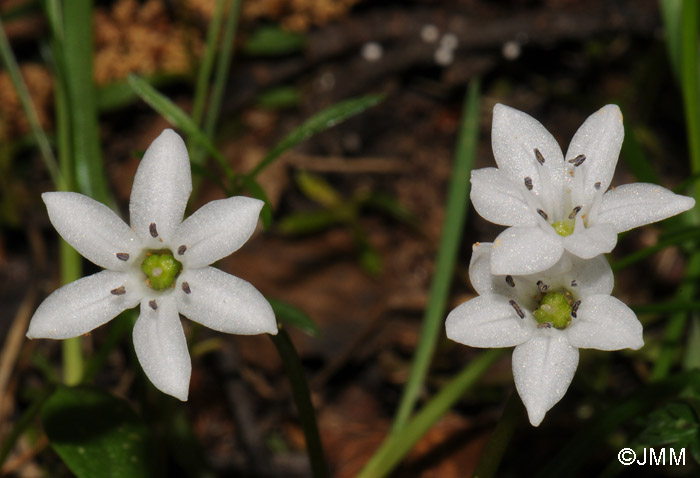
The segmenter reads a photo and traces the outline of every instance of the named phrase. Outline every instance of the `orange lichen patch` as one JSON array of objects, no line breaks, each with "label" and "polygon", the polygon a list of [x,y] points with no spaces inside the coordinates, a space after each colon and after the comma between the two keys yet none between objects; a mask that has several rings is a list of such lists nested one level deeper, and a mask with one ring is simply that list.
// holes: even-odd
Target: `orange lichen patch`
[{"label": "orange lichen patch", "polygon": [[[7,72],[3,70],[0,74],[0,139],[4,139],[27,134],[30,130],[29,124],[21,105],[19,98]],[[22,64],[19,69],[32,99],[40,124],[45,128],[51,127],[51,119],[49,112],[51,108],[53,88],[51,73],[43,66],[34,64]]]},{"label": "orange lichen patch", "polygon": [[147,76],[157,74],[184,74],[190,72],[193,67],[193,61],[201,54],[203,41],[198,30],[173,22],[169,17],[161,0],[149,0],[140,5],[136,0],[119,0],[109,9],[96,9],[94,19],[95,43],[95,80],[100,85],[115,82],[125,78],[130,72]]}]

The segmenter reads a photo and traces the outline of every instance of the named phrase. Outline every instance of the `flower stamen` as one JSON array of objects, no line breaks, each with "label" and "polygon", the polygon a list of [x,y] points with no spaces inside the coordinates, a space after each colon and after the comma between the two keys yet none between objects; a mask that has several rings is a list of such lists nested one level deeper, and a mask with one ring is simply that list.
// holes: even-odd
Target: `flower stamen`
[{"label": "flower stamen", "polygon": [[118,295],[123,295],[127,292],[126,291],[124,286],[120,286],[120,287],[113,289],[109,292],[113,295],[120,296]]},{"label": "flower stamen", "polygon": [[184,281],[186,282],[182,282],[181,287],[185,294],[189,294],[191,293],[191,289],[188,283],[188,282]]},{"label": "flower stamen", "polygon": [[571,311],[571,315],[573,318],[577,318],[577,312],[579,307],[580,307],[581,302],[582,301],[578,300],[573,304]]},{"label": "flower stamen", "polygon": [[516,312],[517,315],[522,319],[524,319],[525,315],[521,308],[520,307],[514,300],[509,300],[509,304],[513,307]]},{"label": "flower stamen", "polygon": [[597,190],[600,190],[601,186],[601,182],[597,182],[594,184],[594,188]]},{"label": "flower stamen", "polygon": [[534,150],[535,156],[540,165],[542,165],[545,163],[545,159],[537,147]]},{"label": "flower stamen", "polygon": [[158,235],[157,228],[155,223],[151,223],[149,227],[149,231],[151,236],[154,238],[158,237]]},{"label": "flower stamen", "polygon": [[579,166],[586,160],[586,156],[582,154],[579,155],[575,157],[575,158],[568,161],[569,163],[573,164],[574,168]]},{"label": "flower stamen", "polygon": [[548,221],[548,215],[541,209],[537,209],[537,213],[546,221]]},{"label": "flower stamen", "polygon": [[116,256],[119,260],[124,261],[128,261],[129,257],[130,257],[128,253],[124,253],[120,252],[115,254],[117,255]]},{"label": "flower stamen", "polygon": [[525,177],[524,179],[524,183],[527,189],[531,191],[533,189],[533,185],[532,180],[530,177]]},{"label": "flower stamen", "polygon": [[505,282],[511,287],[515,287],[515,284],[512,276],[511,275],[507,275],[505,278]]},{"label": "flower stamen", "polygon": [[575,218],[578,213],[582,208],[582,206],[577,206],[575,207],[574,207],[568,218],[572,220],[575,219]]},{"label": "flower stamen", "polygon": [[546,294],[549,288],[549,285],[544,283],[542,280],[538,280],[540,281],[537,281],[537,286],[539,290],[542,294]]},{"label": "flower stamen", "polygon": [[178,247],[177,251],[178,255],[184,255],[187,249],[187,247],[186,245],[182,245]]},{"label": "flower stamen", "polygon": [[148,304],[154,311],[158,309],[158,308],[157,304],[155,300],[150,300]]}]

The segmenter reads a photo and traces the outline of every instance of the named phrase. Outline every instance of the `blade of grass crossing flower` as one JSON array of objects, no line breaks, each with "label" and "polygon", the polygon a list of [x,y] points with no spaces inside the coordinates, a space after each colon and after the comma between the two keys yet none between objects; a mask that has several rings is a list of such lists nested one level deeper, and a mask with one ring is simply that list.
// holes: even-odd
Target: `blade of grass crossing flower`
[{"label": "blade of grass crossing flower", "polygon": [[101,156],[101,149],[99,140],[98,123],[93,76],[93,57],[92,20],[93,4],[92,0],[74,0],[63,3],[64,36],[63,47],[63,70],[71,122],[72,148],[76,181],[79,191],[107,205],[114,203],[108,187]]},{"label": "blade of grass crossing flower", "polygon": [[309,389],[299,357],[290,338],[285,329],[280,327],[278,334],[269,336],[276,347],[284,365],[286,372],[291,384],[293,396],[304,432],[306,440],[306,445],[314,478],[328,477],[329,473],[322,446]]},{"label": "blade of grass crossing flower", "polygon": [[484,351],[474,359],[434,397],[407,423],[400,434],[390,434],[385,440],[377,451],[356,477],[361,478],[386,478],[418,441],[478,380],[508,349],[489,349]]},{"label": "blade of grass crossing flower", "polygon": [[228,0],[217,0],[214,13],[211,20],[207,33],[207,39],[204,51],[198,72],[192,110],[192,119],[197,126],[201,126],[201,122],[208,91],[209,81],[214,64],[223,17],[224,7]]},{"label": "blade of grass crossing flower", "polygon": [[181,130],[197,143],[206,149],[215,158],[226,174],[230,181],[234,176],[233,171],[224,158],[218,150],[209,139],[197,126],[193,120],[180,108],[168,98],[156,90],[146,81],[136,75],[130,74],[128,78],[128,82],[135,92],[140,97],[173,125]]},{"label": "blade of grass crossing flower", "polygon": [[347,100],[332,106],[316,114],[290,133],[268,153],[254,169],[249,174],[250,177],[254,178],[282,154],[316,133],[327,129],[377,104],[383,99],[383,95],[372,95],[359,98]]},{"label": "blade of grass crossing flower", "polygon": [[409,378],[405,386],[399,407],[393,423],[392,434],[401,433],[413,411],[433,354],[434,348],[445,319],[445,308],[467,211],[469,192],[469,177],[475,158],[479,127],[480,92],[478,80],[472,80],[464,103],[461,126],[454,163],[447,196],[447,203],[442,236],[440,243],[434,276],[420,334],[420,340],[414,356]]},{"label": "blade of grass crossing flower", "polygon": [[42,158],[54,184],[59,185],[61,182],[61,175],[54,155],[46,135],[41,125],[29,92],[27,87],[23,79],[18,65],[7,38],[2,21],[0,21],[0,53],[4,65],[8,72],[11,81],[20,101],[22,107],[40,151]]}]

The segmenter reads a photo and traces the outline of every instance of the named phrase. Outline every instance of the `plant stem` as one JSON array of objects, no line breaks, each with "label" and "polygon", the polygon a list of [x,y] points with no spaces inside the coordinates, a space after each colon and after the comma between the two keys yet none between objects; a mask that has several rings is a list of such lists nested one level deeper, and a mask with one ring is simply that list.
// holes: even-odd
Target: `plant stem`
[{"label": "plant stem", "polygon": [[508,349],[490,349],[483,352],[472,361],[416,414],[414,418],[407,423],[400,433],[393,433],[388,436],[378,450],[356,477],[360,478],[383,478],[388,476],[401,460],[413,447],[418,441],[453,405],[489,368],[497,360],[502,356]]},{"label": "plant stem", "polygon": [[297,408],[304,433],[313,476],[317,478],[328,477],[329,474],[316,421],[315,413],[308,386],[300,360],[295,348],[286,330],[280,327],[277,335],[270,337],[276,347],[284,365],[286,372],[291,384],[293,397]]},{"label": "plant stem", "polygon": [[469,195],[469,177],[475,158],[479,127],[479,82],[476,78],[471,83],[464,102],[461,126],[452,174],[447,195],[447,204],[442,236],[439,247],[435,273],[431,288],[420,334],[420,340],[415,353],[409,378],[405,386],[392,429],[392,434],[400,434],[412,414],[430,364],[437,340],[444,324],[444,313],[466,215]]},{"label": "plant stem", "polygon": [[508,445],[514,434],[517,426],[522,419],[524,408],[521,400],[517,392],[512,392],[505,406],[503,413],[492,434],[481,456],[473,475],[474,478],[490,478],[495,476]]}]

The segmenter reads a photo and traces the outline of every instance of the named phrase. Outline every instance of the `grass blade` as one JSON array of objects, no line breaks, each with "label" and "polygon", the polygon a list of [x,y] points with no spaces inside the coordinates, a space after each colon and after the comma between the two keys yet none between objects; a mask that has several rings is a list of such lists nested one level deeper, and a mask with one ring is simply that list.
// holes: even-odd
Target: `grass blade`
[{"label": "grass blade", "polygon": [[249,174],[250,177],[254,178],[281,155],[288,150],[292,148],[311,136],[319,132],[327,129],[377,104],[383,99],[383,95],[372,95],[359,98],[347,100],[332,106],[310,118],[299,127],[290,133],[268,153],[254,169]]},{"label": "grass blade", "polygon": [[472,80],[464,105],[461,128],[447,198],[447,204],[442,236],[438,253],[434,278],[430,288],[429,300],[425,313],[418,346],[415,353],[409,378],[404,388],[403,395],[393,424],[392,435],[401,433],[412,413],[430,363],[436,343],[443,325],[446,304],[467,211],[469,192],[469,177],[475,158],[479,127],[480,92],[478,80]]}]

